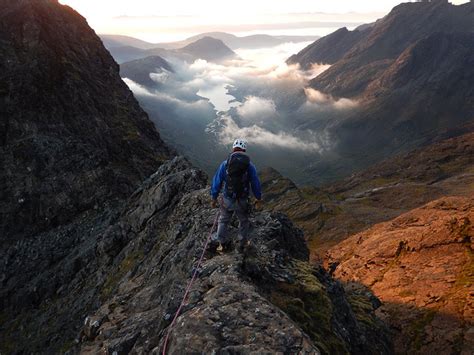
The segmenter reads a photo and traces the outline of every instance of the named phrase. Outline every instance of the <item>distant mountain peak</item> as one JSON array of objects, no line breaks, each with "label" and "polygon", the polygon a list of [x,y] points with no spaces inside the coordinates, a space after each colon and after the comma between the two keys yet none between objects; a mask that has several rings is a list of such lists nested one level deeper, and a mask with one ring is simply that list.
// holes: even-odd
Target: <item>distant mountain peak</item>
[{"label": "distant mountain peak", "polygon": [[187,45],[180,50],[181,51],[202,59],[209,60],[224,59],[228,59],[236,56],[236,53],[231,50],[223,41],[209,36],[204,37],[194,42]]}]

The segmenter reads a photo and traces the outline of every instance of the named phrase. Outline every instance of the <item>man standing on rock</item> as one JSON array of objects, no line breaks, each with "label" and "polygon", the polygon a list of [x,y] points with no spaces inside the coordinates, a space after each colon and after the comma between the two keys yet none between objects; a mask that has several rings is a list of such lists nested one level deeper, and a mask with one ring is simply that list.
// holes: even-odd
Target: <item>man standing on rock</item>
[{"label": "man standing on rock", "polygon": [[249,219],[250,201],[249,203],[250,191],[250,186],[256,201],[257,209],[262,203],[262,196],[260,183],[255,166],[251,162],[249,157],[246,153],[247,147],[247,142],[243,139],[236,139],[233,145],[233,152],[229,155],[228,159],[221,164],[213,179],[211,189],[212,207],[217,209],[219,193],[223,190],[223,196],[220,202],[220,214],[217,233],[213,235],[209,248],[210,253],[215,252],[220,242],[224,251],[230,251],[232,243],[227,232],[227,228],[234,212],[237,216],[239,220],[239,232],[238,237],[239,243],[238,252],[243,252],[245,247],[248,243],[248,237],[250,224]]}]

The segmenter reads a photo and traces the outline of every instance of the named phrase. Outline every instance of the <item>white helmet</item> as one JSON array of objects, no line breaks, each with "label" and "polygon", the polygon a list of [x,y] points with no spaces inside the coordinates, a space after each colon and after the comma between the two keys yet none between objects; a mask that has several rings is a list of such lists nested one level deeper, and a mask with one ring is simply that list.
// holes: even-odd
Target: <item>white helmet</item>
[{"label": "white helmet", "polygon": [[244,139],[238,138],[240,139],[236,139],[233,145],[233,149],[238,148],[245,150],[247,149],[247,141]]}]

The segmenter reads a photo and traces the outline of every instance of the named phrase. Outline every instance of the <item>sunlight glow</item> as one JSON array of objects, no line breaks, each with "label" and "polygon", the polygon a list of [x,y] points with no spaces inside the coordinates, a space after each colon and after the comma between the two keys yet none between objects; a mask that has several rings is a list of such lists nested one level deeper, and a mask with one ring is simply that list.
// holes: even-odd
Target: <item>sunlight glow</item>
[{"label": "sunlight glow", "polygon": [[[60,3],[71,6],[88,19],[90,25],[99,33],[131,35],[143,39],[156,42],[182,39],[198,33],[214,31],[249,34],[256,33],[304,35],[325,35],[339,27],[355,27],[360,24],[374,21],[389,12],[391,8],[401,2],[396,0],[369,1],[337,0],[316,1],[298,0],[241,0],[233,5],[223,1],[207,0],[176,0],[167,2],[144,0],[60,0]],[[455,0],[454,5],[466,2],[465,0]]]}]

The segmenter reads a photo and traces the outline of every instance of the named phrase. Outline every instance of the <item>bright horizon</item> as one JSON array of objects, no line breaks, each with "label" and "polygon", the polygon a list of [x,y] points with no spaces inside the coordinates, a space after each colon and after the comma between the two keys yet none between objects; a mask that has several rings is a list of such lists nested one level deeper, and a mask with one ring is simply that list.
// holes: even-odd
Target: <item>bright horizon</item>
[{"label": "bright horizon", "polygon": [[[181,40],[187,37],[204,32],[219,31],[242,35],[261,33],[277,35],[325,35],[340,27],[346,26],[351,29],[362,23],[372,22],[386,14],[401,1],[393,0],[369,1],[338,0],[311,2],[304,0],[241,0],[232,8],[228,3],[211,0],[192,1],[188,0],[176,0],[165,3],[147,0],[60,0],[60,3],[71,6],[85,17],[98,34],[118,34],[131,36],[153,42],[163,42]],[[455,0],[453,5],[468,2],[463,0]]]}]

